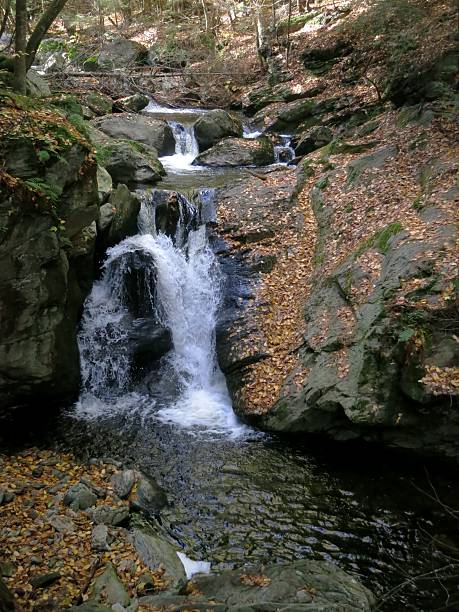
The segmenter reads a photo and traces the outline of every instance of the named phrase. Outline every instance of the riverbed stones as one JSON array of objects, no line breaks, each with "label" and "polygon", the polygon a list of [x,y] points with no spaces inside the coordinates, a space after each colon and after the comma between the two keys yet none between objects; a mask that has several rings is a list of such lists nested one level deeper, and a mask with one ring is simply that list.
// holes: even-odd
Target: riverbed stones
[{"label": "riverbed stones", "polygon": [[110,550],[109,537],[108,527],[103,524],[99,524],[93,527],[91,537],[91,548],[98,552],[104,552]]},{"label": "riverbed stones", "polygon": [[111,483],[113,487],[114,492],[120,499],[124,499],[128,497],[133,487],[137,480],[136,471],[134,470],[125,470],[114,473],[111,479]]},{"label": "riverbed stones", "polygon": [[101,524],[111,526],[119,526],[127,522],[129,515],[129,510],[127,506],[116,506],[102,505],[95,508],[86,510],[87,512],[96,525]]},{"label": "riverbed stones", "polygon": [[265,166],[274,162],[274,149],[270,140],[266,137],[262,137],[255,139],[231,138],[225,138],[209,149],[199,155],[193,162],[194,165],[199,165],[211,167],[229,167],[252,166]]},{"label": "riverbed stones", "polygon": [[151,529],[147,531],[146,530],[134,529],[131,536],[131,540],[138,554],[141,559],[149,569],[153,570],[157,569],[160,565],[165,569],[165,575],[174,580],[174,587],[185,584],[186,578],[184,567],[177,554],[177,549],[172,545],[162,536]]},{"label": "riverbed stones", "polygon": [[65,495],[63,501],[65,505],[70,507],[73,511],[84,510],[94,505],[97,500],[96,494],[89,489],[86,485],[80,482],[69,489]]},{"label": "riverbed stones", "polygon": [[242,122],[232,114],[220,109],[216,109],[205,113],[198,119],[194,126],[195,135],[201,152],[206,150],[215,145],[217,142],[226,137],[238,137],[242,136],[243,130]]},{"label": "riverbed stones", "polygon": [[139,115],[132,113],[118,113],[120,114],[110,115],[93,120],[91,124],[109,136],[116,139],[124,139],[138,142],[154,148],[161,155],[172,155],[175,151],[175,140],[171,129],[167,122],[159,120],[143,115]]},{"label": "riverbed stones", "polygon": [[140,472],[137,472],[136,477],[137,485],[135,490],[130,497],[130,506],[133,511],[142,511],[148,514],[156,514],[167,505],[167,497],[164,491],[153,479],[146,476]]},{"label": "riverbed stones", "polygon": [[225,571],[220,574],[197,574],[188,584],[185,590],[191,595],[160,594],[141,598],[139,603],[173,611],[183,610],[186,606],[198,610],[217,610],[223,612],[234,610],[248,611],[263,610],[301,611],[305,610],[329,612],[343,611],[368,612],[372,609],[375,600],[372,593],[351,576],[330,563],[310,560],[303,560],[285,564],[247,567],[242,569]]}]

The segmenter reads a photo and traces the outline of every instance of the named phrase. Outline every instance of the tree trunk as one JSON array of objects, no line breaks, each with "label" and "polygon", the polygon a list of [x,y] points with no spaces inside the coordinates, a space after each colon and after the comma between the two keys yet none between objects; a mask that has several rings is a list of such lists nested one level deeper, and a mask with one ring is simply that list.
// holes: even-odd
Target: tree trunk
[{"label": "tree trunk", "polygon": [[27,18],[27,11],[26,0],[16,0],[15,38],[14,78],[14,87],[16,92],[25,95],[26,93],[26,76],[27,72],[26,53]]},{"label": "tree trunk", "polygon": [[286,64],[287,68],[289,67],[290,51],[290,30],[291,26],[292,6],[292,0],[289,0],[288,10],[288,14],[287,35],[287,41],[286,60]]},{"label": "tree trunk", "polygon": [[35,58],[36,53],[41,42],[46,33],[53,22],[59,14],[67,2],[67,0],[53,0],[53,1],[48,7],[48,8],[39,20],[28,41],[26,49],[27,57],[27,70],[32,65]]}]

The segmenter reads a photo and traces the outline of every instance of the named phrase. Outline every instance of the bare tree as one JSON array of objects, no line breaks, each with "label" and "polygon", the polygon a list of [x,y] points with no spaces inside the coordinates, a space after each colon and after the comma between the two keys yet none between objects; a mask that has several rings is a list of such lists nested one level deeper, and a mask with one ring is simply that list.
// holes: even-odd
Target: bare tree
[{"label": "bare tree", "polygon": [[47,31],[64,7],[68,0],[53,0],[37,23],[27,43],[26,49],[27,59],[27,70],[32,65],[39,46]]},{"label": "bare tree", "polygon": [[27,24],[27,11],[26,0],[16,0],[15,33],[15,45],[14,68],[14,86],[16,91],[21,94],[26,94],[26,77],[27,69],[26,46]]}]

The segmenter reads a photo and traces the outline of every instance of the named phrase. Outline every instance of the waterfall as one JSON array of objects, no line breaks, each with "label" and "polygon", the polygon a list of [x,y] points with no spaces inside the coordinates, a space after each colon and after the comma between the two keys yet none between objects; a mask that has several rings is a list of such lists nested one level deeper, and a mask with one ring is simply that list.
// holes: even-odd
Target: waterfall
[{"label": "waterfall", "polygon": [[[80,413],[90,412],[95,404],[103,410],[118,409],[125,404],[131,406],[133,391],[138,405],[155,407],[155,415],[159,420],[189,428],[239,435],[247,429],[239,424],[232,410],[224,378],[217,364],[215,346],[215,327],[221,296],[221,275],[216,257],[209,247],[205,224],[190,230],[189,219],[191,210],[197,211],[182,195],[177,200],[180,211],[174,236],[159,231],[157,223],[158,209],[168,191],[143,198],[139,221],[139,233],[108,249],[101,279],[96,283],[86,302],[79,337],[83,389],[78,406]],[[145,396],[145,387],[136,386],[133,377],[133,359],[130,337],[139,315],[170,331],[173,347],[161,360],[160,375],[177,393],[168,394],[167,398]]]},{"label": "waterfall", "polygon": [[295,152],[291,145],[291,137],[287,135],[280,135],[281,140],[280,144],[274,146],[274,150],[275,162],[284,164],[288,165],[294,160],[295,156]]}]

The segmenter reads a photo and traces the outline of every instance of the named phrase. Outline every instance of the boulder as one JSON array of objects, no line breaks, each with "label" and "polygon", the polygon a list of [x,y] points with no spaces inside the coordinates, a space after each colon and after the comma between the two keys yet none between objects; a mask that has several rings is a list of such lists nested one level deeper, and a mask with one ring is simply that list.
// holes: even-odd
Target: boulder
[{"label": "boulder", "polygon": [[[90,227],[100,214],[96,178],[96,164],[87,158],[91,149],[60,116],[54,119],[50,116],[46,128],[37,123],[30,138],[15,138],[13,129],[2,141],[3,150],[0,205],[0,225],[3,230],[0,237],[0,309],[2,313],[0,329],[0,404],[3,408],[33,403],[35,407],[41,402],[50,405],[73,399],[80,387],[79,356],[76,337],[77,321],[87,290],[87,277],[92,275],[92,267],[86,268],[84,280],[78,272],[71,255],[73,240],[79,241],[83,230]],[[51,152],[45,164],[36,156],[42,145],[35,147],[33,138],[49,138],[48,131],[53,129],[53,119],[66,140],[61,142],[57,155]],[[59,216],[63,223],[58,223],[52,210],[53,202],[59,202]],[[9,176],[17,181],[14,188],[9,187]],[[7,116],[9,109],[2,109],[2,116]],[[15,119],[20,123],[17,114],[22,112],[15,110]],[[89,241],[87,245],[90,250],[94,244]],[[44,128],[47,133],[39,135]]]},{"label": "boulder", "polygon": [[329,143],[333,140],[333,133],[331,129],[325,126],[317,126],[303,132],[291,141],[297,155],[306,155],[317,149],[321,148]]},{"label": "boulder", "polygon": [[92,121],[91,124],[112,138],[125,139],[139,142],[156,149],[159,155],[169,155],[175,153],[175,140],[170,126],[164,121],[157,120],[143,115],[139,115],[131,113],[119,113],[121,114],[109,115]]},{"label": "boulder", "polygon": [[226,138],[211,148],[200,154],[193,162],[194,165],[199,165],[213,167],[220,167],[229,166],[233,167],[244,166],[265,166],[274,162],[274,149],[270,140],[266,137],[262,137],[255,139],[231,138]]},{"label": "boulder", "polygon": [[140,603],[156,609],[164,609],[175,611],[187,609],[224,611],[237,610],[306,610],[326,612],[335,612],[339,610],[351,612],[368,612],[373,608],[375,601],[374,595],[354,577],[328,562],[311,560],[302,560],[284,564],[264,566],[248,566],[241,569],[224,571],[219,574],[199,574],[194,576],[179,596],[170,593],[141,597]]},{"label": "boulder", "polygon": [[120,37],[118,37],[104,45],[101,50],[98,57],[97,63],[100,68],[104,70],[111,70],[132,67],[136,65],[141,65],[146,63],[148,54],[148,49],[141,44],[137,42]]},{"label": "boulder", "polygon": [[115,185],[122,183],[134,187],[140,184],[147,185],[157,183],[165,173],[164,169],[161,163],[158,159],[156,150],[146,145],[133,141],[115,139],[104,145],[104,167],[111,177]]},{"label": "boulder", "polygon": [[127,506],[118,506],[114,507],[106,505],[102,505],[86,511],[91,519],[97,525],[119,526],[127,522],[129,515],[129,511]]},{"label": "boulder", "polygon": [[43,97],[47,97],[51,95],[51,91],[48,84],[46,80],[39,75],[34,69],[30,69],[27,74],[26,85],[27,91],[27,95],[39,98]]},{"label": "boulder", "polygon": [[139,112],[149,105],[150,100],[148,96],[144,94],[140,93],[135,93],[135,94],[116,100],[115,104],[118,106],[131,112]]},{"label": "boulder", "polygon": [[120,183],[112,194],[108,202],[101,207],[101,213],[98,226],[100,245],[101,249],[106,250],[109,246],[113,246],[125,238],[137,234],[137,217],[140,210],[140,202],[138,198],[130,192],[126,185]]},{"label": "boulder", "polygon": [[161,566],[165,569],[166,578],[173,579],[173,586],[177,587],[185,585],[186,579],[186,575],[184,567],[177,554],[178,548],[174,546],[164,537],[151,529],[147,530],[134,529],[131,535],[132,542],[140,558],[149,569],[154,570]]},{"label": "boulder", "polygon": [[63,499],[64,505],[69,506],[73,511],[84,510],[94,505],[97,500],[96,494],[92,491],[83,483],[77,483],[68,490]]},{"label": "boulder", "polygon": [[301,57],[305,68],[316,74],[324,74],[338,61],[347,56],[354,50],[349,40],[340,39],[319,47],[311,47],[307,48],[302,52]]},{"label": "boulder", "polygon": [[204,113],[196,122],[194,126],[195,135],[201,152],[208,149],[225,137],[240,137],[243,133],[243,129],[242,122],[234,116],[223,110],[218,109]]},{"label": "boulder", "polygon": [[13,612],[17,609],[15,603],[14,598],[1,576],[0,577],[0,610],[3,612]]},{"label": "boulder", "polygon": [[100,92],[92,91],[93,92],[86,93],[79,96],[80,103],[84,106],[88,108],[95,116],[102,116],[112,113],[113,101],[111,97]]},{"label": "boulder", "polygon": [[130,604],[130,597],[119,578],[115,569],[112,563],[108,563],[103,573],[97,577],[90,591],[90,602],[107,604],[113,608],[114,610],[117,605],[123,610]]},{"label": "boulder", "polygon": [[[304,99],[287,103],[281,106],[267,107],[255,115],[255,121],[264,125],[266,129],[272,132],[284,133],[292,133],[306,119],[310,120],[313,116],[318,115],[319,110],[315,101],[311,99]],[[321,123],[318,117],[313,123]]]},{"label": "boulder", "polygon": [[140,472],[136,472],[137,485],[135,491],[129,497],[131,509],[135,511],[142,511],[149,515],[154,514],[158,514],[161,509],[167,505],[167,498],[164,491],[153,479],[146,476]]}]

